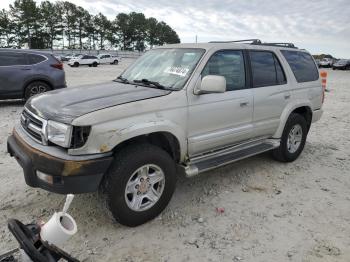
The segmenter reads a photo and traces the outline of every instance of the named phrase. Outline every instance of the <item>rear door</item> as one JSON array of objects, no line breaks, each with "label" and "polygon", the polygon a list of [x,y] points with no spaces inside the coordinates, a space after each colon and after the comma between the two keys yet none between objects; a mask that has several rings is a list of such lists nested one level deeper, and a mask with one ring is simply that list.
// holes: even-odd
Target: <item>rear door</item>
[{"label": "rear door", "polygon": [[253,122],[254,128],[254,137],[264,137],[273,135],[279,126],[280,118],[283,110],[290,99],[291,96],[288,88],[286,75],[282,67],[279,59],[275,53],[271,51],[253,50],[249,52],[252,77],[254,104]]},{"label": "rear door", "polygon": [[23,88],[25,83],[25,79],[27,79],[32,73],[32,66],[28,65],[27,58],[27,54],[20,52],[6,51],[2,51],[0,54],[0,96],[5,97],[9,97],[13,98],[18,97],[22,97],[23,93]]},{"label": "rear door", "polygon": [[100,61],[98,62],[102,64],[107,62],[107,56],[106,55],[102,55],[99,60]]},{"label": "rear door", "polygon": [[91,64],[92,63],[91,60],[90,56],[86,55],[84,55],[80,60],[80,64],[85,65]]},{"label": "rear door", "polygon": [[111,63],[112,62],[111,59],[112,61],[111,55],[105,55],[105,59],[104,63]]}]

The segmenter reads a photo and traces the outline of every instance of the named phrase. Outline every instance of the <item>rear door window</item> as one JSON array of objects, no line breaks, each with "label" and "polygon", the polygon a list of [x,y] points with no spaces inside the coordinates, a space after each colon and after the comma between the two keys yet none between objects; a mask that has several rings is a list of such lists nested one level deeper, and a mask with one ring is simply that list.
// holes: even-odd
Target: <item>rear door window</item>
[{"label": "rear door window", "polygon": [[253,86],[256,87],[260,87],[278,85],[286,83],[286,78],[284,72],[280,63],[277,58],[272,52],[266,51],[250,51],[250,57],[252,70]]},{"label": "rear door window", "polygon": [[27,63],[26,54],[24,53],[6,52],[0,52],[0,66],[11,66],[22,65],[26,65]]},{"label": "rear door window", "polygon": [[281,52],[286,59],[292,70],[297,81],[298,82],[306,82],[318,80],[319,76],[318,70],[313,59],[310,54],[304,52],[298,51],[281,50]]},{"label": "rear door window", "polygon": [[246,86],[245,67],[243,53],[242,51],[232,50],[223,50],[217,52],[211,56],[202,72],[202,77],[209,75],[217,75],[224,76],[226,80],[226,90],[229,91],[244,89]]},{"label": "rear door window", "polygon": [[46,57],[40,55],[34,54],[27,54],[28,60],[28,62],[30,65],[37,64],[46,60]]}]

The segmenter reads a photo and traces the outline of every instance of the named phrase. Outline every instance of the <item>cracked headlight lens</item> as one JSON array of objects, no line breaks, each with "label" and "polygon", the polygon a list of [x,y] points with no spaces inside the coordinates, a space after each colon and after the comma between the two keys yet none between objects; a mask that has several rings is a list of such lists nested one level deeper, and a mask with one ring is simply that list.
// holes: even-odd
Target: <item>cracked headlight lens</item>
[{"label": "cracked headlight lens", "polygon": [[72,126],[61,123],[55,121],[49,120],[47,126],[47,130],[48,140],[53,143],[60,146],[67,148],[71,147],[70,146],[72,131]]}]

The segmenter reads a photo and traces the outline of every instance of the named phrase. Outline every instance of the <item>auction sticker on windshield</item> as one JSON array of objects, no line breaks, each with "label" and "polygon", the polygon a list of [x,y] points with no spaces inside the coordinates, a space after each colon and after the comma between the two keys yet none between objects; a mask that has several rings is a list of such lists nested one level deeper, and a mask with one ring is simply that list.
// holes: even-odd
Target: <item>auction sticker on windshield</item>
[{"label": "auction sticker on windshield", "polygon": [[168,67],[163,71],[166,73],[178,75],[182,77],[185,77],[189,70],[189,68],[179,67]]}]

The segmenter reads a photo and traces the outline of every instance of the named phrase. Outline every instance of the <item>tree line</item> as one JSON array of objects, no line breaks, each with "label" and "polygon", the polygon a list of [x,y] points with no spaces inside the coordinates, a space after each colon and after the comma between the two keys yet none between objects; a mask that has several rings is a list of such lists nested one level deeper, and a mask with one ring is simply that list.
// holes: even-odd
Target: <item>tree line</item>
[{"label": "tree line", "polygon": [[0,47],[19,47],[27,43],[29,47],[34,49],[57,48],[80,49],[95,49],[118,48],[125,50],[134,50],[143,51],[147,46],[152,47],[156,45],[161,45],[169,43],[179,43],[180,39],[176,32],[167,24],[152,17],[148,18],[142,13],[132,12],[128,14],[124,13],[117,14],[114,20],[110,20],[100,12],[96,15],[91,14],[82,7],[66,1],[58,1],[54,3],[47,1],[43,1],[38,6],[34,0],[15,0],[13,4],[10,4],[8,10],[4,9],[0,10]]}]

